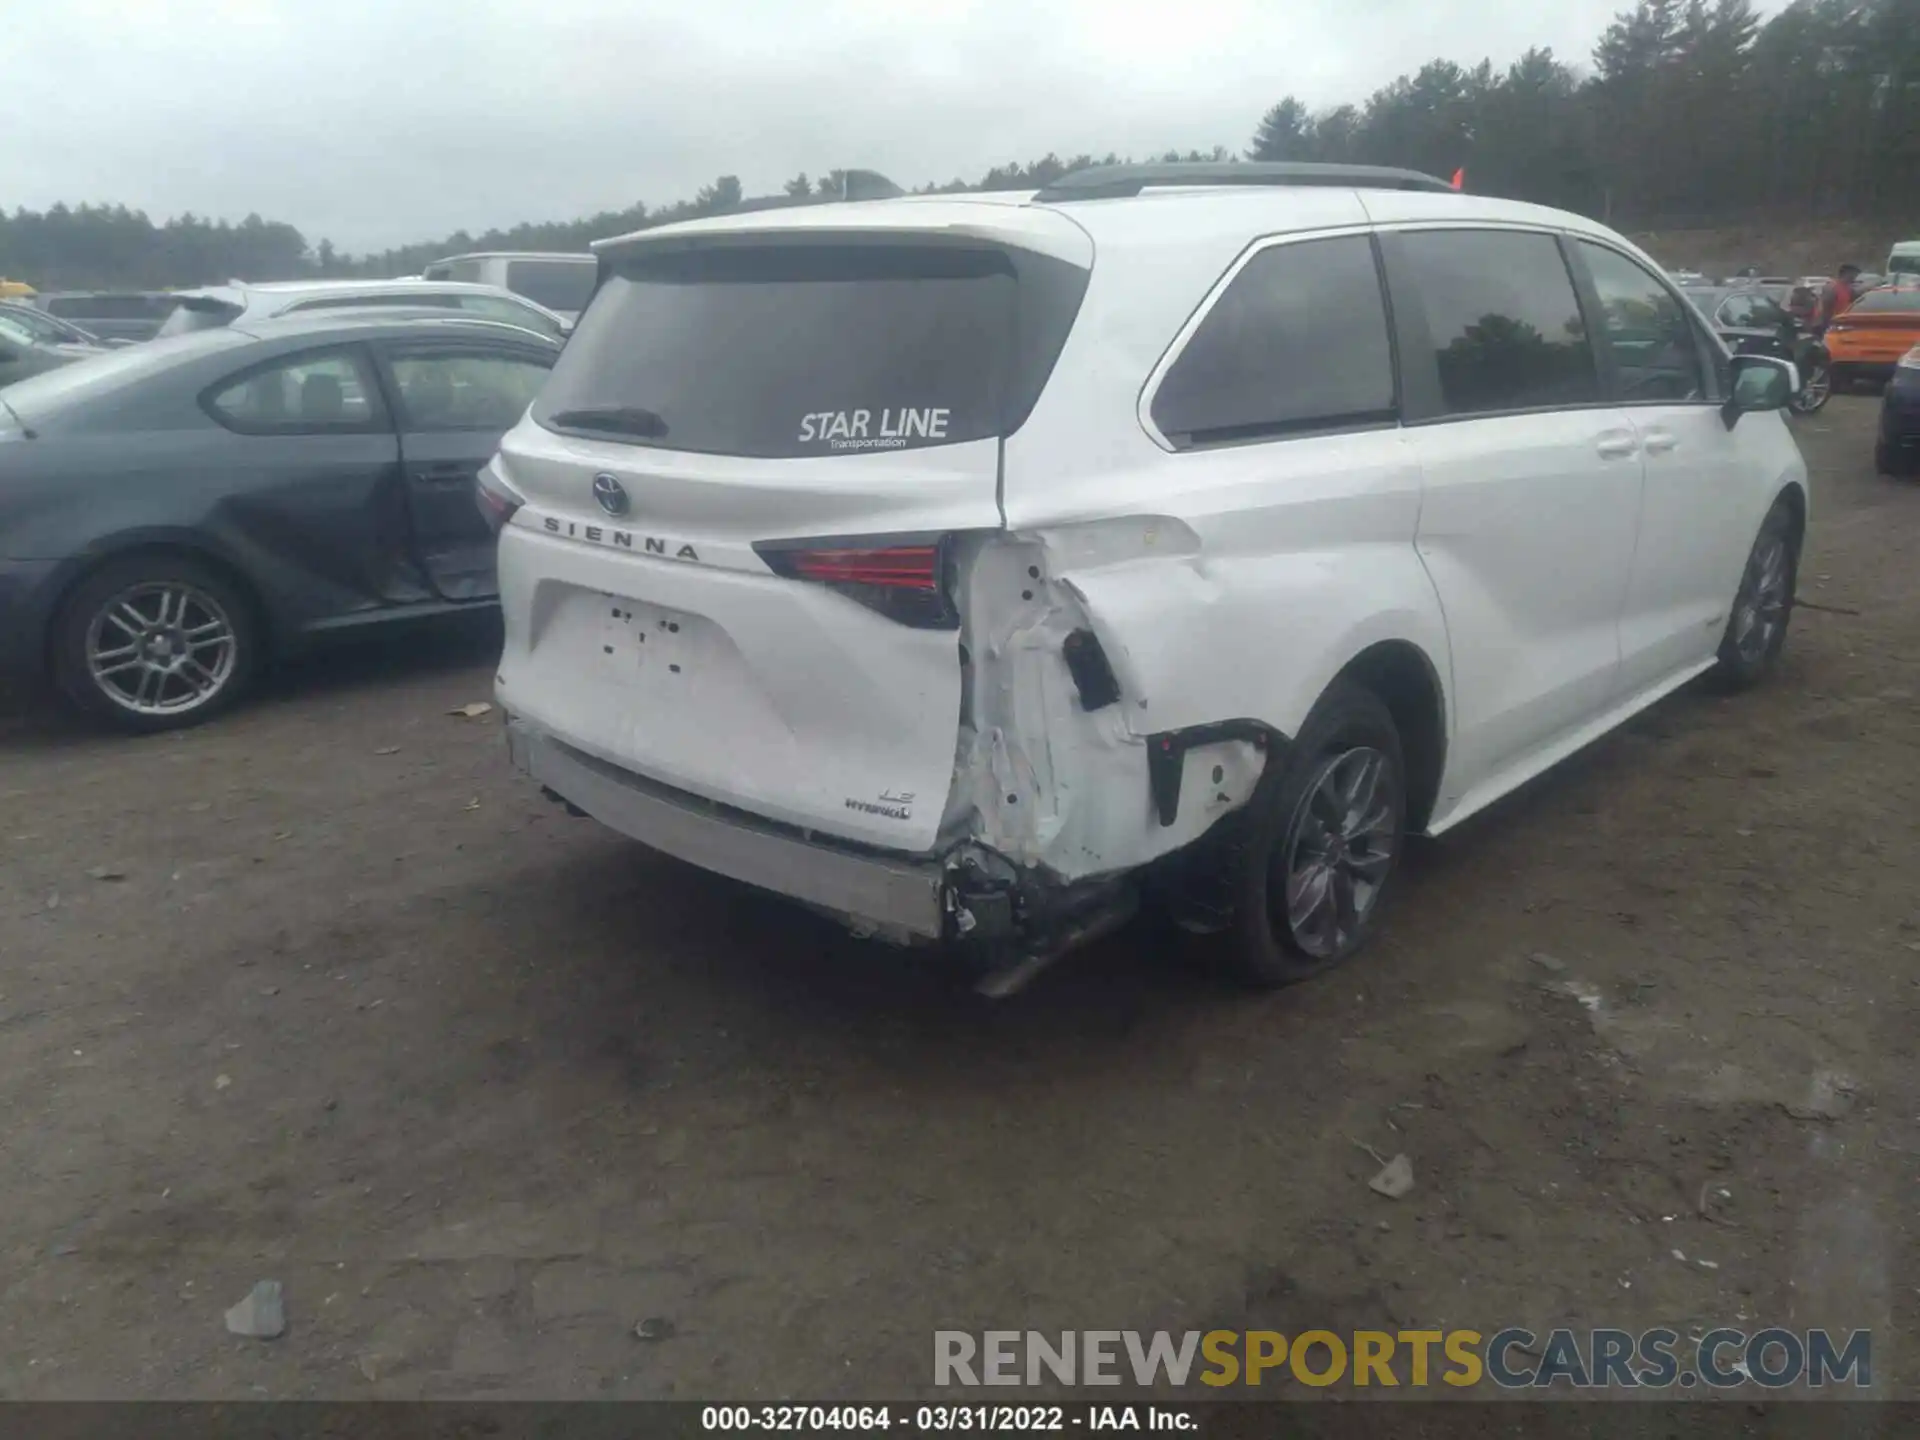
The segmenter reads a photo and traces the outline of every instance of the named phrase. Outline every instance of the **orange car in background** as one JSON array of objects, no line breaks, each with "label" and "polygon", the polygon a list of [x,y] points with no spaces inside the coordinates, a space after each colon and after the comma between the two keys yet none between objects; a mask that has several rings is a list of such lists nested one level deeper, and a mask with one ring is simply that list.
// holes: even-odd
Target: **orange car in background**
[{"label": "orange car in background", "polygon": [[1899,284],[1866,291],[1828,325],[1825,340],[1831,359],[1831,375],[1836,389],[1843,389],[1860,380],[1884,381],[1891,377],[1900,359],[1920,341],[1920,284]]}]

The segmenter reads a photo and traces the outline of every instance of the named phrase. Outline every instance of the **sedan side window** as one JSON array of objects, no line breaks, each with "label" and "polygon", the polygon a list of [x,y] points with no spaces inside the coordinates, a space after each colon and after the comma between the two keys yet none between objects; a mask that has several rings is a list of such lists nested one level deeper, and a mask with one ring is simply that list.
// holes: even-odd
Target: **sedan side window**
[{"label": "sedan side window", "polygon": [[250,372],[218,389],[206,403],[216,418],[230,429],[251,434],[285,434],[365,431],[374,427],[378,417],[377,390],[370,375],[357,356],[344,351],[308,352]]},{"label": "sedan side window", "polygon": [[[1609,248],[1582,240],[1576,243],[1590,273],[1601,304],[1604,341],[1612,353],[1621,401],[1647,403],[1705,400],[1707,388],[1703,359],[1685,308],[1669,289],[1634,261]],[[1751,297],[1732,297],[1721,307],[1722,324],[1740,324],[1726,318],[1736,303],[1744,299],[1749,318],[1754,310]]]},{"label": "sedan side window", "polygon": [[477,352],[433,351],[394,355],[391,363],[403,417],[403,429],[409,432],[484,430],[503,432],[518,422],[545,382],[549,365],[528,356]]},{"label": "sedan side window", "polygon": [[1392,421],[1396,415],[1394,372],[1381,284],[1370,239],[1362,235],[1276,245],[1253,255],[1215,302],[1159,385],[1151,404],[1152,421],[1175,447],[1182,448]]}]

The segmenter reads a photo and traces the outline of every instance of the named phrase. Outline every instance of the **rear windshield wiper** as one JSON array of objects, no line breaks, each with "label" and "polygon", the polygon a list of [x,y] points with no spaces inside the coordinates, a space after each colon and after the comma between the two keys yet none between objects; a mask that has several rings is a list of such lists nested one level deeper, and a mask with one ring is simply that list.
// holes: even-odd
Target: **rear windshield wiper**
[{"label": "rear windshield wiper", "polygon": [[643,438],[663,438],[668,432],[667,422],[657,412],[638,406],[566,409],[547,415],[547,423],[554,426],[631,435]]}]

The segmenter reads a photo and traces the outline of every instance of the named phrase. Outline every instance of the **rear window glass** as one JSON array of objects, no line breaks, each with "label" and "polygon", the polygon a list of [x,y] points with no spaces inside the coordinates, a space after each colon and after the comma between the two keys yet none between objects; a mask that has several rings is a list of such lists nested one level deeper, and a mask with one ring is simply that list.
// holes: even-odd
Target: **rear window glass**
[{"label": "rear window glass", "polygon": [[149,319],[162,314],[171,302],[171,296],[137,294],[92,294],[43,297],[43,307],[50,313],[75,320],[96,319]]},{"label": "rear window glass", "polygon": [[[761,457],[826,456],[951,444],[999,435],[1009,419],[1024,418],[1014,394],[1016,277],[1012,260],[1004,252],[894,246],[820,247],[797,246],[702,249],[628,262],[600,289],[565,348],[534,414],[550,428],[678,450]],[[1056,307],[1045,307],[1048,335],[1027,337],[1050,365],[1065,334]]]},{"label": "rear window glass", "polygon": [[1848,308],[1848,312],[1899,311],[1920,311],[1920,288],[1870,291],[1861,296]]},{"label": "rear window glass", "polygon": [[597,263],[589,259],[577,261],[549,260],[515,260],[508,263],[506,271],[506,288],[552,310],[571,314],[583,310],[592,296],[597,275]]},{"label": "rear window glass", "polygon": [[171,339],[162,339],[108,351],[81,364],[68,365],[23,379],[6,388],[6,399],[18,414],[30,422],[51,417],[69,406],[82,404],[126,386],[143,382],[150,376],[202,354],[247,343],[242,336],[224,331]]}]

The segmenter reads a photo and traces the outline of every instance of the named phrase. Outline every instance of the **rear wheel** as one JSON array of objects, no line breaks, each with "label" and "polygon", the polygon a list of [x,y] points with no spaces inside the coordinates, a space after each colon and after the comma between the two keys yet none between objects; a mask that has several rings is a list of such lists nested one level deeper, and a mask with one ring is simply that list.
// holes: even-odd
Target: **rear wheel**
[{"label": "rear wheel", "polygon": [[1756,684],[1768,672],[1783,646],[1795,594],[1801,538],[1793,514],[1784,502],[1776,502],[1756,538],[1740,583],[1719,651],[1714,677],[1723,688],[1736,691]]},{"label": "rear wheel", "polygon": [[221,575],[185,557],[154,554],[109,563],[84,580],[62,608],[51,639],[55,680],[68,698],[88,714],[128,731],[149,732],[198,724],[223,710],[241,695],[257,666],[258,629],[246,597]]},{"label": "rear wheel", "polygon": [[1827,362],[1816,359],[1810,363],[1800,390],[1790,401],[1790,408],[1796,414],[1812,414],[1822,409],[1831,396],[1833,381],[1831,368]]},{"label": "rear wheel", "polygon": [[1248,835],[1236,858],[1235,911],[1231,956],[1235,970],[1252,984],[1269,987],[1305,979],[1343,962],[1373,937],[1403,849],[1406,785],[1401,739],[1387,708],[1371,690],[1345,680],[1335,682],[1316,706],[1281,764],[1269,770],[1252,801]]}]

